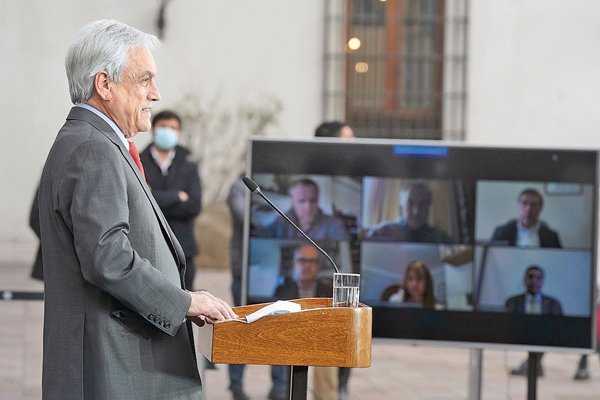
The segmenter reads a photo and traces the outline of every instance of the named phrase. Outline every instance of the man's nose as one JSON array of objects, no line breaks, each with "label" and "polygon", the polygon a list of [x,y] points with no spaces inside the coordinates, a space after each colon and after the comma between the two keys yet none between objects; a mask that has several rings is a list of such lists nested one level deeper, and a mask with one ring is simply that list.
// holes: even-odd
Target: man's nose
[{"label": "man's nose", "polygon": [[159,101],[161,98],[161,96],[157,85],[156,82],[152,82],[152,86],[149,92],[149,99],[152,101]]}]

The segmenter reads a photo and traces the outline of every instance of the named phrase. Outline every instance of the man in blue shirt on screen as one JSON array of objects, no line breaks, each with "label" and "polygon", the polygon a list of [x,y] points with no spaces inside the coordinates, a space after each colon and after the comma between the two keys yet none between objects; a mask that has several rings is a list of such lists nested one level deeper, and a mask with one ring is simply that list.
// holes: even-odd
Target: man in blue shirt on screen
[{"label": "man in blue shirt on screen", "polygon": [[[285,214],[310,237],[314,240],[325,240],[346,241],[350,239],[349,235],[344,224],[343,220],[338,217],[325,214],[319,207],[319,187],[313,180],[305,178],[292,183],[289,188],[289,193],[292,205],[290,210]],[[278,217],[275,221],[268,225],[260,228],[257,236],[264,237],[286,238],[290,239],[295,238],[302,238],[301,234],[294,229],[289,223],[282,218]]]}]

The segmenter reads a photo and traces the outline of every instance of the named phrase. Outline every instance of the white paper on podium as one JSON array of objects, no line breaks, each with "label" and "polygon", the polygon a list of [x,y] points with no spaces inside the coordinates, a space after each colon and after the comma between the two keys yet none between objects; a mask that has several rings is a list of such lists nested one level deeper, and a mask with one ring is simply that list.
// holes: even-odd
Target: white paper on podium
[{"label": "white paper on podium", "polygon": [[279,300],[260,309],[246,316],[246,317],[241,320],[245,320],[247,323],[251,323],[265,316],[269,315],[273,315],[291,313],[296,312],[301,310],[301,305],[293,302]]}]

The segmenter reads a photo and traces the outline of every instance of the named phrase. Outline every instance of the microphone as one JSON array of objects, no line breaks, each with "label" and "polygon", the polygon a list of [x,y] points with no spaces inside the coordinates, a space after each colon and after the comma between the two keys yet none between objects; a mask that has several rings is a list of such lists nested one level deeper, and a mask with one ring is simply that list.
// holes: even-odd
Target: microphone
[{"label": "microphone", "polygon": [[301,229],[286,215],[267,197],[263,194],[260,188],[250,177],[244,176],[242,179],[244,183],[251,192],[260,196],[279,214],[300,233],[326,257],[334,267],[336,273],[339,273],[339,270],[336,264],[330,256],[319,246]]}]

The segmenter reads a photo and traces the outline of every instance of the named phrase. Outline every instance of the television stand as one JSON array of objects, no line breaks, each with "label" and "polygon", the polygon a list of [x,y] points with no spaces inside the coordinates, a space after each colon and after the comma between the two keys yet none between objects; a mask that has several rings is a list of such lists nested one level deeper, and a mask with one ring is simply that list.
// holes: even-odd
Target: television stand
[{"label": "television stand", "polygon": [[537,352],[528,352],[528,360],[527,383],[527,400],[536,400],[537,396],[537,381],[539,369],[539,361],[541,353]]}]

